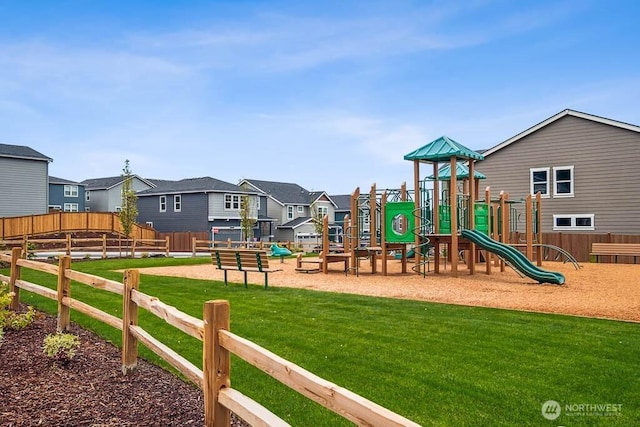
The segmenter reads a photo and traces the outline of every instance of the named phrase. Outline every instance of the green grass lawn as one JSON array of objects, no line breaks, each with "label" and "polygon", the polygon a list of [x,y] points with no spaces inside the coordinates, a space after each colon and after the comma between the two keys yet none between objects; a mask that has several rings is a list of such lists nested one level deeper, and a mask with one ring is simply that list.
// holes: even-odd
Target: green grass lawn
[{"label": "green grass lawn", "polygon": [[[266,291],[261,286],[225,285],[219,282],[142,275],[140,290],[201,319],[202,307],[206,300],[223,299],[230,301],[232,331],[305,368],[317,375],[344,387],[423,425],[480,426],[610,425],[631,426],[640,425],[640,337],[638,324],[573,317],[319,292],[277,287],[277,276],[273,277],[272,287]],[[231,374],[232,386],[253,398],[292,424],[304,426],[352,425],[345,420],[294,392],[234,357]],[[207,259],[154,259],[110,260],[73,263],[72,268],[120,281],[123,276],[116,269],[211,262]],[[197,365],[201,366],[201,343],[142,311],[139,323],[157,337]],[[121,317],[121,299],[117,296],[73,283],[71,296]],[[120,332],[72,311],[72,320],[99,333],[119,346]],[[623,405],[619,416],[606,417],[592,410],[568,411],[566,405],[603,404]],[[56,303],[23,291],[21,300],[46,311],[55,312]],[[563,411],[561,417],[551,422],[542,416],[542,404],[550,399],[559,402]],[[55,287],[55,277],[23,269],[22,279]],[[142,357],[157,361],[153,354],[141,348]]]}]

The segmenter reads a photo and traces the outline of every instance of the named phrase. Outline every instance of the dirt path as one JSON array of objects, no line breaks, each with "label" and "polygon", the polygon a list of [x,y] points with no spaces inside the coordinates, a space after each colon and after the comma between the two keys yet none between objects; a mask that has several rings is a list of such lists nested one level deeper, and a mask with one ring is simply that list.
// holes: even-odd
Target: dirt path
[{"label": "dirt path", "polygon": [[[389,276],[372,275],[366,261],[362,262],[358,277],[351,273],[347,276],[342,272],[334,269],[327,274],[310,274],[295,272],[295,259],[288,259],[281,263],[277,260],[271,260],[271,267],[282,267],[283,271],[269,274],[270,287],[292,287],[316,290],[456,304],[557,313],[632,321],[640,321],[640,265],[616,264],[582,264],[581,270],[576,270],[573,265],[554,262],[545,262],[542,268],[563,273],[567,279],[564,286],[542,285],[528,278],[522,278],[509,268],[503,273],[496,267],[490,276],[485,275],[484,265],[478,265],[476,275],[470,276],[464,265],[459,266],[458,278],[452,277],[449,271],[435,276],[432,271],[425,277],[413,273],[401,274],[399,261],[389,261]],[[223,273],[210,264],[196,266],[141,268],[141,274],[161,275],[202,279],[223,280]],[[241,272],[229,271],[228,276],[230,282],[243,283],[243,276]],[[250,283],[263,284],[264,275],[256,273],[248,273]]]}]

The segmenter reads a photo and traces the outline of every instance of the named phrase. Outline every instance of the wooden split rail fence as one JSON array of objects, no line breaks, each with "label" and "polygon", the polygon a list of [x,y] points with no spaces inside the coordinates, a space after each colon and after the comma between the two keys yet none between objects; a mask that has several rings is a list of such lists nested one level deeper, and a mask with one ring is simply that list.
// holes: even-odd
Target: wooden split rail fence
[{"label": "wooden split rail fence", "polygon": [[107,258],[109,253],[118,253],[120,256],[129,254],[134,258],[136,254],[153,253],[164,253],[168,258],[170,245],[169,237],[162,239],[144,239],[134,238],[130,239],[118,238],[108,238],[105,233],[101,237],[87,238],[74,238],[68,233],[65,238],[32,238],[25,236],[21,239],[0,240],[0,248],[5,247],[11,248],[16,247],[21,247],[23,252],[28,258],[31,254],[40,253],[50,253],[63,252],[67,255],[79,252],[99,252],[103,258]]},{"label": "wooden split rail fence", "polygon": [[[122,283],[71,269],[71,258],[67,256],[60,257],[58,266],[23,258],[20,247],[12,249],[11,254],[0,253],[0,261],[11,263],[10,276],[0,275],[0,280],[8,282],[10,291],[15,293],[10,307],[17,310],[21,290],[34,293],[58,302],[58,331],[69,329],[71,308],[122,331],[122,370],[125,375],[136,367],[138,352],[138,343],[142,343],[203,390],[205,426],[210,427],[230,426],[230,413],[233,412],[252,425],[284,426],[288,424],[265,407],[231,387],[230,370],[230,355],[234,354],[305,396],[358,425],[369,426],[419,426],[412,421],[333,383],[327,381],[244,338],[230,332],[230,310],[228,301],[218,300],[205,302],[203,310],[203,319],[198,319],[162,302],[157,298],[139,291],[139,270],[126,270]],[[203,342],[203,365],[201,369],[154,337],[138,324],[138,309],[144,309],[181,331]],[[123,317],[119,318],[71,297],[71,285],[72,281],[121,295],[123,302]],[[22,269],[36,270],[57,276],[57,290],[20,279]]]}]

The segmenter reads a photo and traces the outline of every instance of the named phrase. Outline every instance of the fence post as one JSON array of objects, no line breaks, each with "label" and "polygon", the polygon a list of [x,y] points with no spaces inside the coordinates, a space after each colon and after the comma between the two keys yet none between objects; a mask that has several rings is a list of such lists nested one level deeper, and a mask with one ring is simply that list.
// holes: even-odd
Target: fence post
[{"label": "fence post", "polygon": [[124,275],[123,315],[122,342],[122,371],[125,376],[137,367],[137,355],[138,339],[130,332],[130,326],[138,325],[138,306],[132,299],[132,291],[139,288],[139,270],[125,270]]},{"label": "fence post", "polygon": [[71,254],[71,245],[72,247],[71,240],[71,236],[68,232],[66,235],[66,255],[70,256]]},{"label": "fence post", "polygon": [[229,302],[222,300],[215,300],[205,302],[203,315],[204,321],[203,352],[203,386],[205,421],[205,427],[228,427],[230,423],[230,410],[218,403],[218,394],[221,389],[230,386],[230,353],[219,344],[219,330],[229,330],[230,320]]},{"label": "fence post", "polygon": [[20,279],[21,267],[17,265],[17,261],[21,258],[22,247],[13,247],[11,254],[11,267],[10,271],[9,292],[15,293],[11,302],[11,310],[17,310],[19,306],[20,292],[20,288],[15,285],[16,281]]},{"label": "fence post", "polygon": [[64,304],[63,298],[70,296],[70,279],[66,278],[65,270],[70,268],[71,263],[71,259],[69,255],[60,257],[59,262],[58,270],[57,293],[58,310],[57,327],[57,332],[62,332],[68,330],[70,323],[70,310],[69,306]]},{"label": "fence post", "polygon": [[166,252],[166,256],[168,259],[170,252],[170,240],[169,236],[165,236],[165,242]]},{"label": "fence post", "polygon": [[106,234],[103,234],[102,237],[102,258],[105,259],[107,258],[107,241]]},{"label": "fence post", "polygon": [[29,236],[25,235],[23,237],[23,250],[24,258],[28,258],[29,257],[28,246],[28,237]]},{"label": "fence post", "polygon": [[196,255],[196,249],[197,239],[196,237],[192,237],[192,256],[195,257]]},{"label": "fence post", "polygon": [[132,239],[131,253],[131,257],[134,258],[135,258],[136,246],[136,238],[134,235]]}]

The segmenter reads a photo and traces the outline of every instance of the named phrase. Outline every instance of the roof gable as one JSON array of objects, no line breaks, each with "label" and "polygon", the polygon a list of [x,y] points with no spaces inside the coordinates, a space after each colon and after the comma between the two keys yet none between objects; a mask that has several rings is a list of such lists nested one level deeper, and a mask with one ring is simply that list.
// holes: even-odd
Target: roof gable
[{"label": "roof gable", "polygon": [[26,146],[13,145],[7,144],[0,144],[0,157],[14,158],[30,160],[34,160],[52,162],[52,159],[37,151]]},{"label": "roof gable", "polygon": [[[124,179],[122,175],[117,176],[89,179],[84,180],[79,184],[84,184],[87,190],[108,190],[122,183]],[[132,177],[138,179],[151,187],[155,187],[154,183],[141,177],[137,175],[133,174]]]},{"label": "roof gable", "polygon": [[602,117],[569,109],[567,109],[550,117],[501,143],[483,152],[484,156],[488,156],[537,131],[567,116],[571,116],[607,125],[640,133],[640,126],[630,124]]}]

